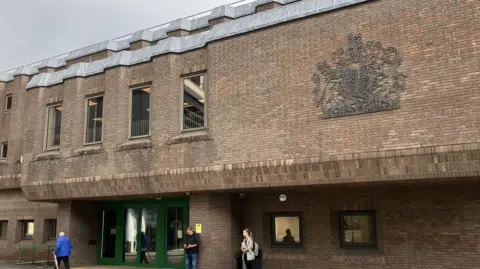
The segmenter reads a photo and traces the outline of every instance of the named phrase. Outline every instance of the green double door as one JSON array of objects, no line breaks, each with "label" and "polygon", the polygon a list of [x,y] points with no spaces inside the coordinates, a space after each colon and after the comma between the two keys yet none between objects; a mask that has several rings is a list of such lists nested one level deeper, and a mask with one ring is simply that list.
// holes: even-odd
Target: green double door
[{"label": "green double door", "polygon": [[105,203],[102,208],[100,218],[101,222],[98,248],[98,260],[100,265],[117,265],[151,267],[170,268],[185,268],[185,259],[183,247],[188,225],[188,200],[180,200],[138,201],[129,201],[110,203]]}]

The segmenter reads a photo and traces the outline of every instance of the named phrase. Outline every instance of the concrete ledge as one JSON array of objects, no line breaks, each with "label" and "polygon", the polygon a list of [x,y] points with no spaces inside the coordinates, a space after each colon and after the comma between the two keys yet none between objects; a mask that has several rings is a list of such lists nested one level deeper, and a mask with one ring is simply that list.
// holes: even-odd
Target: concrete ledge
[{"label": "concrete ledge", "polygon": [[33,159],[36,161],[42,161],[54,159],[58,159],[62,156],[61,155],[59,150],[51,150],[39,154]]},{"label": "concrete ledge", "polygon": [[444,146],[421,149],[403,150],[305,158],[219,165],[191,168],[163,169],[150,172],[121,174],[102,176],[37,181],[28,179],[22,182],[22,189],[29,200],[44,200],[101,197],[128,195],[159,194],[186,192],[278,187],[354,183],[398,181],[405,181],[421,179],[430,179],[480,177],[480,144],[471,144]]},{"label": "concrete ledge", "polygon": [[99,154],[103,152],[103,149],[101,144],[96,144],[92,145],[87,145],[82,148],[77,149],[72,151],[71,157],[76,157],[88,155]]},{"label": "concrete ledge", "polygon": [[174,137],[168,140],[167,143],[169,145],[185,143],[197,142],[204,141],[209,141],[211,138],[205,130],[200,130],[202,131],[197,131],[185,132]]},{"label": "concrete ledge", "polygon": [[132,139],[122,144],[117,147],[117,151],[131,150],[134,149],[144,149],[151,148],[152,146],[151,138],[149,137],[145,138]]}]

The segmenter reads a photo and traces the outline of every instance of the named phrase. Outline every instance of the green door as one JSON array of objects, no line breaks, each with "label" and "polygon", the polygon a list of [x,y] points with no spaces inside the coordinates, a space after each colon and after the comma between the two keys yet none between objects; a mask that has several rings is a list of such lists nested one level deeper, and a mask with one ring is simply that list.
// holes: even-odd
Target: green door
[{"label": "green door", "polygon": [[184,239],[188,221],[188,200],[180,200],[145,201],[136,201],[120,202],[105,204],[102,209],[101,224],[99,239],[99,265],[119,265],[145,267],[176,268],[185,268],[185,259],[183,251]]},{"label": "green door", "polygon": [[100,222],[101,220],[100,228],[100,232],[98,248],[98,258],[99,264],[106,265],[118,265],[118,246],[121,239],[121,234],[117,233],[119,224],[121,221],[121,216],[117,207],[115,206],[105,206],[101,211]]}]

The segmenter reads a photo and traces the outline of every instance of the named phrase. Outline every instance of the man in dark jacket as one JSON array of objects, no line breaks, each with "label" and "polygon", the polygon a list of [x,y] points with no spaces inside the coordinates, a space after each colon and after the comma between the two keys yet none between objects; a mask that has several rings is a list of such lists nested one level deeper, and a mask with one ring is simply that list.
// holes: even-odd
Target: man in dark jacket
[{"label": "man in dark jacket", "polygon": [[187,230],[187,235],[186,242],[184,246],[184,247],[186,251],[186,269],[197,269],[197,260],[199,251],[200,239],[198,234],[190,227]]},{"label": "man in dark jacket", "polygon": [[63,261],[65,269],[69,269],[70,268],[69,263],[69,257],[71,253],[72,246],[70,241],[65,235],[62,231],[59,235],[59,237],[56,241],[56,247],[54,253],[56,257],[57,265],[60,266],[60,262]]}]

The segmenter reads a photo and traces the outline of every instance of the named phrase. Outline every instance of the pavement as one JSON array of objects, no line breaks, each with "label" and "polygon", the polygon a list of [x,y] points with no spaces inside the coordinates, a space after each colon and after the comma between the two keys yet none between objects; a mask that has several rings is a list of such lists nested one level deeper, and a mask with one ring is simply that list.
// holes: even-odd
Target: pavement
[{"label": "pavement", "polygon": [[46,266],[48,265],[32,264],[24,264],[18,265],[17,266],[16,261],[0,261],[0,269],[47,269],[45,268],[51,269],[54,267],[50,265]]},{"label": "pavement", "polygon": [[[24,264],[18,265],[17,266],[16,261],[0,261],[0,269],[52,269],[55,267],[52,265],[28,264]],[[74,266],[70,268],[73,269],[113,269],[117,268],[126,269],[138,269],[138,267],[114,266],[106,266],[94,265],[92,266],[84,266],[76,267]],[[159,269],[161,268],[156,268]]]}]

